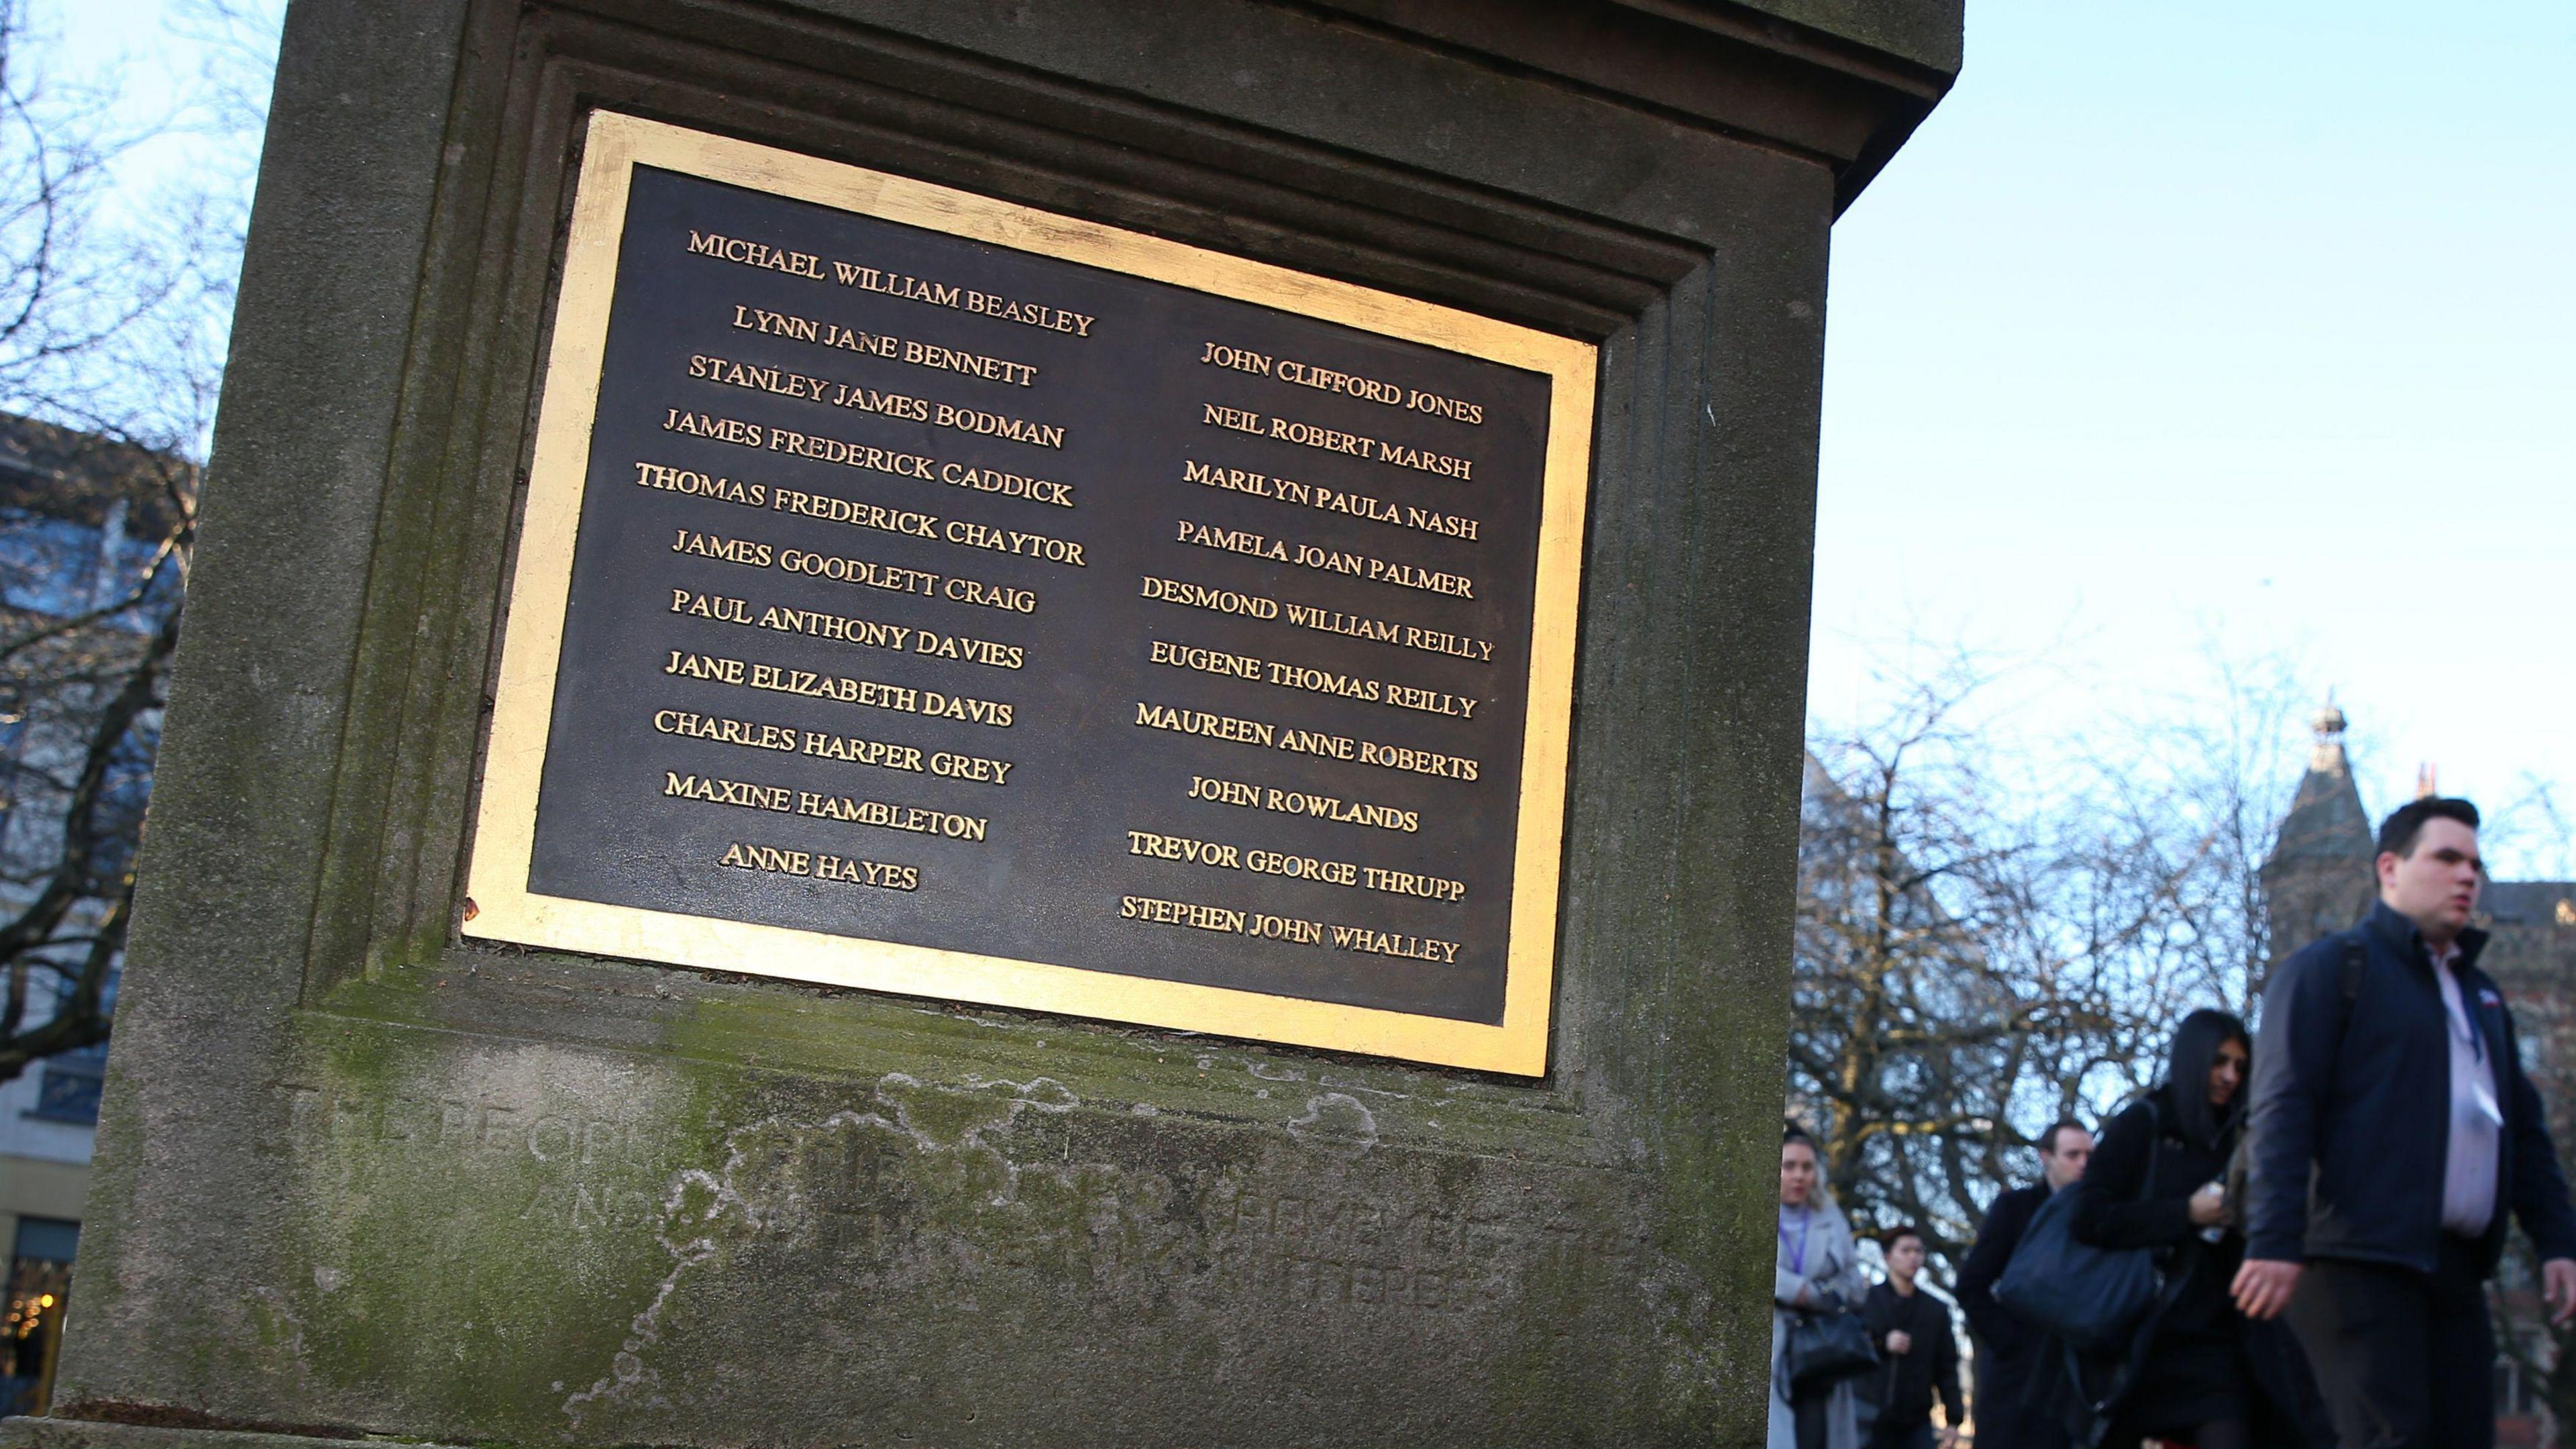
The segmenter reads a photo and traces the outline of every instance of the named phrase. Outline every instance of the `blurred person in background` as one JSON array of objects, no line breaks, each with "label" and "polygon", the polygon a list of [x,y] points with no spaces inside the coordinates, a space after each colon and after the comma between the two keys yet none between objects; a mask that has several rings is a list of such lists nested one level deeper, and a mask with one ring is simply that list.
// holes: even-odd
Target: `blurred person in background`
[{"label": "blurred person in background", "polygon": [[1869,1287],[1859,1271],[1856,1244],[1847,1222],[1827,1191],[1815,1142],[1808,1133],[1792,1125],[1785,1132],[1781,1151],[1768,1449],[1861,1449],[1856,1384],[1853,1378],[1791,1396],[1781,1362],[1794,1311],[1845,1312],[1858,1310]]},{"label": "blurred person in background", "polygon": [[2076,1238],[2105,1249],[2149,1249],[2156,1254],[2162,1289],[2123,1360],[2087,1365],[2082,1396],[2107,1415],[2095,1443],[2125,1449],[2149,1439],[2180,1439],[2199,1449],[2245,1449],[2251,1445],[2331,1443],[2304,1366],[2267,1347],[2258,1359],[2229,1294],[2244,1242],[2226,1227],[2225,1178],[2244,1126],[2252,1043],[2241,1018],[2206,1008],[2187,1015],[2174,1032],[2165,1078],[2108,1122],[2088,1172],[2077,1187],[2072,1229]]},{"label": "blurred person in background", "polygon": [[1869,1436],[1870,1449],[1932,1449],[1937,1439],[1930,1415],[1937,1394],[1948,1426],[1938,1431],[1938,1443],[1949,1446],[1965,1417],[1958,1375],[1958,1354],[1949,1305],[1919,1290],[1916,1281],[1927,1255],[1920,1232],[1910,1227],[1892,1230],[1880,1239],[1888,1280],[1870,1287],[1861,1312],[1884,1359],[1876,1379],[1878,1412]]},{"label": "blurred person in background", "polygon": [[2092,1133],[2081,1123],[2068,1118],[2055,1123],[2037,1143],[2043,1179],[2036,1184],[2009,1190],[1997,1196],[1959,1273],[1958,1299],[1981,1345],[1977,1374],[1977,1449],[2063,1449],[2067,1438],[2055,1415],[2059,1359],[2043,1333],[2003,1306],[1992,1293],[2041,1203],[2082,1178],[2096,1143]]}]

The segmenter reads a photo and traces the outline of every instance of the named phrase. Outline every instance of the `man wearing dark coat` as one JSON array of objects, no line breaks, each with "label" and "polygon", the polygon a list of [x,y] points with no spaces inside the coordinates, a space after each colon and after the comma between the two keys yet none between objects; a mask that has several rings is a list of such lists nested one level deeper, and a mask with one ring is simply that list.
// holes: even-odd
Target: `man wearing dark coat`
[{"label": "man wearing dark coat", "polygon": [[2054,1416],[2054,1366],[2044,1351],[2044,1335],[1997,1302],[1992,1292],[2038,1208],[2050,1195],[2080,1180],[2095,1144],[2091,1132],[2080,1123],[2067,1119],[2054,1124],[2038,1143],[2043,1175],[2041,1183],[2009,1190],[1996,1198],[1957,1279],[1957,1297],[1982,1348],[1978,1356],[1976,1412],[1978,1449],[2061,1449],[2066,1439]]},{"label": "man wearing dark coat", "polygon": [[2487,936],[2470,925],[2483,877],[2476,808],[2464,800],[2428,796],[2392,812],[2378,832],[2379,902],[2360,925],[2315,943],[2279,965],[2268,984],[2254,1070],[2245,1259],[2232,1285],[2239,1309],[2258,1321],[2287,1311],[2345,1444],[2485,1449],[2494,1443],[2492,1332],[2482,1287],[2502,1252],[2509,1217],[2519,1220],[2544,1260],[2543,1293],[2557,1323],[2576,1317],[2576,1217],[2535,1089],[2521,1069],[2514,1023],[2496,983],[2476,965]]},{"label": "man wearing dark coat", "polygon": [[[1920,1231],[1901,1227],[1881,1236],[1887,1280],[1871,1287],[1860,1312],[1882,1359],[1873,1384],[1879,1411],[1869,1435],[1869,1449],[1932,1449],[1952,1443],[1965,1418],[1958,1374],[1958,1354],[1949,1305],[1918,1289],[1917,1279],[1926,1253]],[[1937,1433],[1929,1418],[1937,1397],[1948,1426]]]}]

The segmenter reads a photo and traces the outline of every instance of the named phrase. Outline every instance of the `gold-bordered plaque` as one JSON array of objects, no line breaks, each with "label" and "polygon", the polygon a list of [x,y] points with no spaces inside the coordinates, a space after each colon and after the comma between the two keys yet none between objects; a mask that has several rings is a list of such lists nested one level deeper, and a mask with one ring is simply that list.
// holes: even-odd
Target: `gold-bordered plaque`
[{"label": "gold-bordered plaque", "polygon": [[1589,344],[1313,275],[857,167],[618,114],[590,118],[553,329],[469,875],[465,933],[478,938],[1522,1074],[1545,1070],[1595,355]]}]

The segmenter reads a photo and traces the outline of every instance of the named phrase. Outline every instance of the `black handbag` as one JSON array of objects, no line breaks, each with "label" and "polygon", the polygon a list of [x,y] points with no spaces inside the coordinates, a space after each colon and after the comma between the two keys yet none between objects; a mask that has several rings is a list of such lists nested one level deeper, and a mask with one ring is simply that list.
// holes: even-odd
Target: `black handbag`
[{"label": "black handbag", "polygon": [[[2154,1249],[2104,1249],[2075,1238],[2072,1228],[2077,1194],[2072,1189],[2055,1192],[2036,1212],[1992,1291],[2003,1307],[2083,1353],[2102,1353],[2129,1346],[2163,1293],[2165,1282]],[[2148,1097],[2150,1150],[2137,1198],[2147,1202],[2154,1187],[2164,1128],[2162,1110]]]},{"label": "black handbag", "polygon": [[1792,1398],[1824,1388],[1874,1368],[1880,1361],[1867,1326],[1858,1312],[1790,1310],[1782,1351],[1782,1373]]}]

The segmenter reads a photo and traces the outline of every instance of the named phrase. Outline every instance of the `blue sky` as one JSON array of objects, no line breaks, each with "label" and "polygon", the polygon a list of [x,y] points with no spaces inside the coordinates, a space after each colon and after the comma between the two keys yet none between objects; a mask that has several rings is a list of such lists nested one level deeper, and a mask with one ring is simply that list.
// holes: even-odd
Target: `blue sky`
[{"label": "blue sky", "polygon": [[[2210,649],[2239,660],[2283,654],[2352,716],[2365,800],[2378,811],[2410,793],[2419,761],[2436,762],[2444,790],[2503,802],[2532,778],[2576,784],[2576,644],[2569,604],[2576,555],[2576,119],[2576,5],[2221,4],[1971,0],[1966,68],[1955,90],[1835,231],[1810,710],[1829,721],[1869,712],[1877,667],[1911,635],[2045,662],[2045,684],[2011,692],[2017,728],[2042,739],[2201,689]],[[2495,851],[2501,871],[2566,869],[2560,850]]]},{"label": "blue sky", "polygon": [[[2367,803],[2382,810],[2410,790],[2419,761],[2438,763],[2444,788],[2500,804],[2541,781],[2576,793],[2576,643],[2569,603],[2576,556],[2576,135],[2576,3],[2516,0],[2452,7],[2318,0],[1971,0],[1966,70],[1953,93],[1836,229],[1829,327],[1810,712],[1827,725],[1870,715],[1914,639],[2020,662],[2020,674],[1991,700],[1996,725],[2042,756],[2113,717],[2152,719],[2198,705],[2217,656],[2240,664],[2276,657],[2348,709]],[[120,55],[135,94],[163,94],[194,67],[162,34],[168,0],[55,1],[50,13],[82,63]],[[2492,852],[2503,874],[2576,871],[2576,860],[2526,834]]]}]

